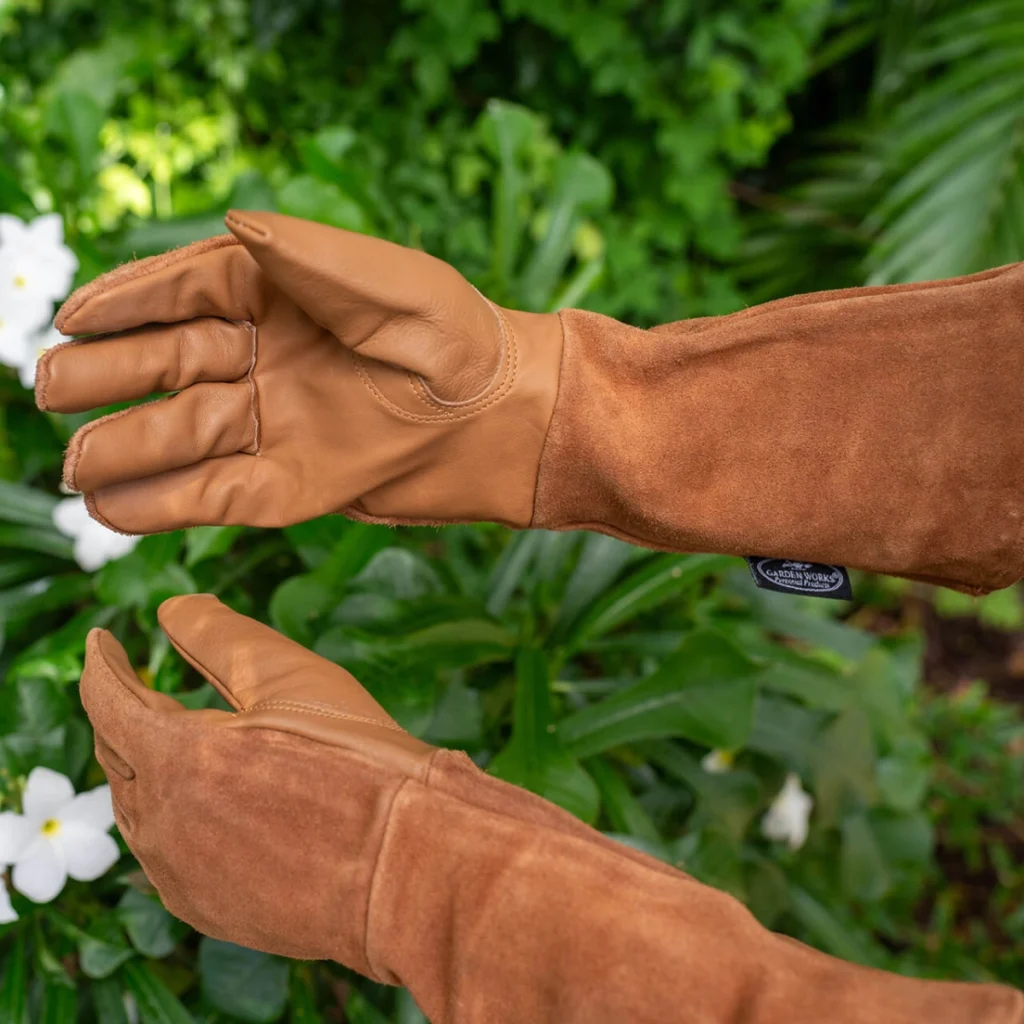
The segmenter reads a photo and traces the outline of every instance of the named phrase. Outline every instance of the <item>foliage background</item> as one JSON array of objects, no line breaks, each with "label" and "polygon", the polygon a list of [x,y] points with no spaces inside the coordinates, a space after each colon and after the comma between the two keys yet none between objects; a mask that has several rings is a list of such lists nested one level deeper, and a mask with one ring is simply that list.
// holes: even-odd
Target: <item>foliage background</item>
[{"label": "foliage background", "polygon": [[[120,261],[219,232],[227,205],[270,208],[418,245],[453,262],[496,301],[537,309],[580,304],[641,324],[712,314],[800,290],[951,275],[1024,258],[1024,0],[585,0],[382,0],[371,5],[331,0],[106,0],[0,0],[0,210],[24,216],[59,210],[86,280]],[[170,594],[206,589],[353,670],[407,728],[435,742],[466,748],[481,764],[744,899],[765,923],[847,958],[913,974],[1024,983],[1024,724],[1015,703],[1024,669],[1019,588],[980,601],[887,580],[858,578],[853,608],[757,592],[731,558],[650,554],[595,535],[514,535],[494,527],[386,531],[331,517],[279,532],[207,528],[145,539],[131,555],[91,575],[78,571],[52,521],[62,446],[81,418],[40,415],[13,375],[0,378],[0,611],[3,628],[0,758],[9,799],[28,768],[42,763],[70,774],[80,788],[101,782],[76,690],[85,632],[96,624],[114,629],[152,684],[198,706],[214,700],[173,654],[155,623],[155,606]],[[175,1023],[190,1021],[423,1021],[408,995],[378,988],[325,964],[291,964],[199,938],[165,914],[128,855],[103,882],[79,885],[0,932],[0,1020]],[[816,800],[810,840],[797,854],[762,839],[758,824],[787,771],[797,771]],[[732,773],[708,776],[699,765],[709,747],[738,751]]]}]

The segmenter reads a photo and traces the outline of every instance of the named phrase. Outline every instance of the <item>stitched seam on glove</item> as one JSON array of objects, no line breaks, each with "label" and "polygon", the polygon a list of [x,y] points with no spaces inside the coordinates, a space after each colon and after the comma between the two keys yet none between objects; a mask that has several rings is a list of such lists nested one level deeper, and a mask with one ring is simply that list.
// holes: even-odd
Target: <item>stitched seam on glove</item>
[{"label": "stitched seam on glove", "polygon": [[314,715],[322,717],[338,719],[374,725],[404,734],[405,730],[394,724],[374,718],[349,714],[329,707],[319,707],[311,703],[282,700],[270,700],[261,702],[239,711],[235,714],[241,715],[264,710],[285,710]]},{"label": "stitched seam on glove", "polygon": [[497,321],[500,333],[499,358],[492,377],[475,397],[458,401],[445,401],[434,394],[428,382],[422,375],[409,374],[414,390],[428,405],[442,410],[453,409],[465,409],[482,400],[489,394],[501,375],[502,365],[508,359],[509,337],[511,327],[499,309],[474,288],[480,298],[486,304]]},{"label": "stitched seam on glove", "polygon": [[464,419],[481,411],[500,400],[510,390],[516,374],[518,353],[514,331],[508,326],[508,356],[503,377],[492,394],[473,400],[471,404],[461,407],[463,411],[456,413],[441,410],[434,416],[419,415],[405,411],[390,401],[377,387],[365,368],[365,359],[350,349],[350,354],[356,370],[362,381],[369,390],[391,413],[401,418],[415,422],[434,423]]}]

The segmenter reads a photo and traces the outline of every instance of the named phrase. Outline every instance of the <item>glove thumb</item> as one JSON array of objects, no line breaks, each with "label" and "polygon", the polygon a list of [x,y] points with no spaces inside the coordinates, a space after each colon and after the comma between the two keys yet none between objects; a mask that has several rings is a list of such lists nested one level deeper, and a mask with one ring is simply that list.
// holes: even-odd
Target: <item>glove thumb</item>
[{"label": "glove thumb", "polygon": [[504,352],[505,326],[499,314],[454,267],[423,252],[365,235],[273,213],[230,211],[224,221],[267,276],[314,321],[360,355],[422,376],[436,397],[447,403],[460,403],[480,396],[496,377]]},{"label": "glove thumb", "polygon": [[176,650],[215,687],[238,713],[225,723],[233,727],[274,729],[299,735],[312,740],[363,752],[419,776],[434,748],[405,733],[350,673],[258,622],[232,611],[212,595],[187,595],[168,599],[158,609],[159,622]]}]

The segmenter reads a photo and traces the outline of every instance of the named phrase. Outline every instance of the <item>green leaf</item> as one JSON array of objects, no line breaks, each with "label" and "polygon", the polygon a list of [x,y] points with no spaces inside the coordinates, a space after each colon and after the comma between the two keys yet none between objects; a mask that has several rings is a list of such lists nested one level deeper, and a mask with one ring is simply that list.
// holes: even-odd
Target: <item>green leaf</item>
[{"label": "green leaf", "polygon": [[270,1024],[281,1016],[287,1003],[289,967],[288,961],[226,942],[204,937],[199,944],[199,969],[204,994],[213,1006],[225,1013],[252,1024]]},{"label": "green leaf", "polygon": [[16,936],[3,963],[2,975],[0,973],[0,1019],[7,1024],[30,1024],[28,1008],[27,941],[25,934],[21,933]]},{"label": "green leaf", "polygon": [[311,175],[299,175],[286,182],[279,191],[277,197],[281,212],[306,219],[361,233],[369,233],[372,228],[372,223],[366,212],[357,200],[346,194],[334,183],[324,181]]},{"label": "green leaf", "polygon": [[22,526],[0,526],[0,548],[37,552],[70,560],[73,556],[72,543],[53,528]]},{"label": "green leaf", "polygon": [[429,1024],[426,1017],[416,1004],[410,992],[406,989],[400,989],[396,997],[396,1005],[394,1017],[395,1024]]},{"label": "green leaf", "polygon": [[772,756],[803,777],[809,775],[817,746],[819,735],[828,719],[824,714],[809,710],[793,702],[762,694],[757,700],[753,727],[746,744],[748,748]]},{"label": "green leaf", "polygon": [[868,817],[862,813],[846,815],[841,824],[841,840],[840,872],[845,892],[857,899],[871,902],[879,900],[889,890],[891,879],[882,852],[877,843]]},{"label": "green leaf", "polygon": [[845,808],[872,805],[877,792],[874,774],[875,760],[875,747],[868,718],[861,709],[852,708],[839,715],[822,733],[813,757],[813,772],[816,803],[816,813],[820,823],[827,826],[836,822]]},{"label": "green leaf", "polygon": [[239,526],[203,526],[187,529],[185,538],[186,550],[185,566],[191,568],[205,560],[222,556],[228,552],[244,528]]},{"label": "green leaf", "polygon": [[579,558],[566,586],[552,630],[552,640],[557,643],[564,638],[579,615],[591,606],[628,565],[635,561],[649,557],[648,552],[612,537],[600,534],[588,533],[584,538]]},{"label": "green leaf", "polygon": [[79,964],[84,974],[91,979],[103,979],[109,977],[124,963],[135,955],[134,950],[125,945],[115,945],[87,935],[79,943]]},{"label": "green leaf", "polygon": [[129,1019],[125,1010],[121,985],[118,980],[110,979],[93,982],[90,988],[94,1011],[96,1018],[96,1024],[129,1024]]},{"label": "green leaf", "polygon": [[105,117],[101,106],[87,93],[75,90],[61,90],[54,95],[46,110],[46,126],[48,131],[64,140],[75,160],[79,179],[84,182],[90,179],[100,150],[99,136]]},{"label": "green leaf", "polygon": [[907,736],[900,741],[892,753],[880,759],[877,765],[877,782],[881,797],[889,807],[899,811],[910,812],[920,806],[926,794],[932,774],[932,761],[927,744],[923,739]]},{"label": "green leaf", "polygon": [[153,972],[149,965],[136,960],[128,962],[122,969],[121,974],[126,990],[135,997],[140,1017],[141,1024],[196,1024],[195,1020],[178,999]]},{"label": "green leaf", "polygon": [[53,982],[44,985],[39,1024],[69,1024],[77,1019],[78,998],[76,988]]},{"label": "green leaf", "polygon": [[864,936],[836,917],[833,912],[800,886],[791,885],[789,894],[792,913],[811,934],[816,944],[826,951],[844,960],[870,966],[876,966],[885,961],[885,956],[882,950]]},{"label": "green leaf", "polygon": [[49,494],[10,481],[0,481],[0,519],[7,522],[45,529],[54,529],[52,516],[59,499]]},{"label": "green leaf", "polygon": [[127,889],[118,904],[117,914],[134,947],[145,956],[158,959],[168,956],[187,932],[187,927],[173,917],[161,904],[157,898],[145,895],[134,889]]},{"label": "green leaf", "polygon": [[737,749],[745,743],[753,726],[757,666],[738,648],[719,633],[698,629],[687,636],[680,648],[646,679],[566,718],[559,724],[559,737],[577,756],[588,756],[618,745],[659,737],[682,736],[714,748]]},{"label": "green leaf", "polygon": [[732,566],[732,559],[716,555],[663,555],[651,559],[602,597],[595,601],[570,632],[565,645],[571,650],[585,648],[587,643],[623,625],[637,616],[679,596],[687,588]]},{"label": "green leaf", "polygon": [[588,822],[594,822],[598,811],[599,795],[594,782],[574,757],[564,748],[555,734],[552,716],[548,665],[543,652],[535,649],[522,649],[516,657],[516,690],[512,737],[506,747],[495,756],[488,769],[493,775],[528,789],[558,804]]},{"label": "green leaf", "polygon": [[274,628],[288,637],[306,646],[311,646],[316,636],[316,623],[337,603],[337,593],[334,589],[311,573],[294,576],[281,583],[272,594],[269,606],[270,621]]},{"label": "green leaf", "polygon": [[292,962],[289,986],[288,1008],[289,1012],[288,1020],[290,1024],[322,1024],[322,1019],[317,1003],[315,982],[311,965],[299,962]]},{"label": "green leaf", "polygon": [[663,842],[662,837],[650,816],[631,791],[627,783],[611,764],[603,758],[590,758],[584,766],[597,785],[601,798],[602,805],[614,832],[625,835],[636,836],[655,844]]}]

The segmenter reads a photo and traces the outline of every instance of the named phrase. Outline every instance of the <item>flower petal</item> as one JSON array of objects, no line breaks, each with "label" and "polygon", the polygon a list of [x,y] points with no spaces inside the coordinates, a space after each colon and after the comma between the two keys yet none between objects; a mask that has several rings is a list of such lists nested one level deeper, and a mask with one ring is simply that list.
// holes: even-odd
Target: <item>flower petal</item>
[{"label": "flower petal", "polygon": [[40,823],[50,818],[59,817],[58,812],[75,797],[74,788],[70,780],[64,775],[45,767],[40,766],[33,769],[28,777],[23,797],[23,810],[25,817],[35,822]]},{"label": "flower petal", "polygon": [[28,234],[32,237],[33,243],[40,246],[54,247],[63,246],[64,233],[63,228],[63,221],[61,215],[56,212],[39,216],[33,219],[27,227]]},{"label": "flower petal", "polygon": [[18,920],[18,915],[11,903],[10,896],[5,884],[0,879],[0,925],[12,923]]},{"label": "flower petal", "polygon": [[80,531],[73,546],[75,559],[84,571],[93,571],[110,562],[125,556],[133,550],[141,538],[137,536],[129,536],[118,533],[91,519]]},{"label": "flower petal", "polygon": [[100,831],[83,824],[73,822],[63,824],[54,841],[63,851],[68,873],[73,879],[80,881],[91,881],[101,876],[118,861],[120,854],[116,841],[104,831]]},{"label": "flower petal", "polygon": [[90,519],[84,497],[80,496],[73,496],[60,501],[54,508],[52,514],[52,519],[58,531],[68,537],[77,538],[86,527]]},{"label": "flower petal", "polygon": [[56,843],[40,835],[31,845],[15,865],[12,872],[12,885],[16,890],[37,903],[47,903],[54,899],[62,890],[67,880],[67,871],[63,849]]},{"label": "flower petal", "polygon": [[15,245],[24,242],[28,231],[27,225],[19,218],[10,214],[0,214],[0,244],[7,245]]},{"label": "flower petal", "polygon": [[110,786],[103,785],[90,791],[77,795],[61,812],[60,819],[62,826],[74,823],[90,827],[94,830],[105,833],[115,824]]},{"label": "flower petal", "polygon": [[0,866],[5,866],[16,862],[38,834],[38,825],[30,821],[23,816],[12,812],[5,812],[0,815]]}]

